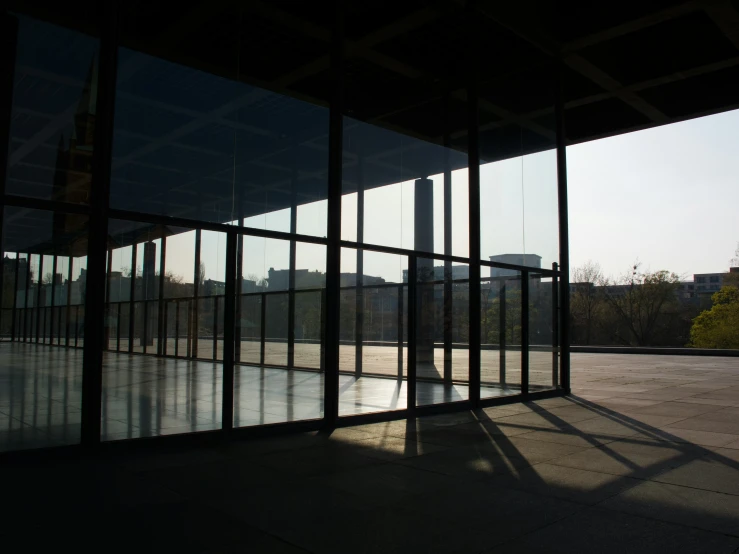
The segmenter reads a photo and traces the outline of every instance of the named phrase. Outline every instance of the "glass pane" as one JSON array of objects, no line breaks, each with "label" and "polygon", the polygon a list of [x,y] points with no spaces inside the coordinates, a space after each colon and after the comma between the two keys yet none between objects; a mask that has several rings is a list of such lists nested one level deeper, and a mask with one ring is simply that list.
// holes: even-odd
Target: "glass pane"
[{"label": "glass pane", "polygon": [[244,236],[240,238],[242,260],[240,266],[241,292],[237,301],[237,365],[235,369],[234,410],[234,426],[245,426],[319,418],[323,415],[323,362],[323,337],[326,246],[249,236]]},{"label": "glass pane", "polygon": [[408,404],[404,369],[407,365],[407,354],[404,342],[407,317],[404,307],[408,303],[403,292],[408,288],[403,279],[407,279],[407,257],[364,250],[342,249],[341,260],[341,303],[340,388],[339,409],[340,415],[348,415],[402,409]]},{"label": "glass pane", "polygon": [[556,388],[559,381],[559,356],[557,322],[557,281],[551,277],[540,274],[530,273],[529,278],[529,390],[533,391]]},{"label": "glass pane", "polygon": [[543,67],[534,69],[520,69],[506,78],[504,87],[497,78],[481,85],[481,97],[505,108],[514,107],[517,95],[510,92],[536,90],[539,104],[550,113],[531,122],[521,123],[512,120],[485,124],[491,115],[485,102],[480,103],[480,172],[481,260],[538,268],[551,268],[551,264],[558,261],[558,213],[555,126],[553,113],[555,102],[555,76]]},{"label": "glass pane", "polygon": [[481,286],[481,398],[486,398],[521,393],[521,311],[522,297],[520,272],[506,269],[486,267],[482,266],[483,273],[488,272],[488,277],[483,276]]},{"label": "glass pane", "polygon": [[[3,346],[3,362],[0,366],[0,423],[0,451],[78,443],[80,438],[82,363],[82,349],[65,350],[55,346],[62,340],[73,346],[82,346],[84,342],[84,300],[86,280],[87,222],[85,218],[66,213],[7,207],[4,212],[3,243],[3,261],[2,328],[3,339],[14,341]],[[60,310],[68,301],[72,304],[72,320],[67,320],[70,309]],[[71,263],[72,271],[60,275],[60,267],[69,267]],[[64,318],[64,327],[60,323],[60,318]]]},{"label": "glass pane", "polygon": [[[111,190],[111,207],[134,211],[285,232],[295,232],[322,237],[326,235],[328,143],[328,109],[304,98],[320,101],[301,87],[301,78],[289,75],[294,63],[307,63],[328,52],[329,42],[311,40],[300,33],[279,33],[281,47],[288,48],[289,58],[281,60],[254,54],[274,39],[273,24],[247,4],[207,6],[208,18],[190,17],[174,43],[168,34],[173,18],[170,10],[133,3],[124,6],[117,80]],[[162,44],[169,44],[166,59],[160,57]]]},{"label": "glass pane", "polygon": [[416,392],[416,405],[435,404],[469,399],[469,350],[464,348],[464,342],[454,344],[455,329],[458,340],[469,343],[468,334],[465,338],[465,328],[468,329],[469,311],[469,266],[446,264],[432,259],[418,258],[417,263],[416,302]]}]

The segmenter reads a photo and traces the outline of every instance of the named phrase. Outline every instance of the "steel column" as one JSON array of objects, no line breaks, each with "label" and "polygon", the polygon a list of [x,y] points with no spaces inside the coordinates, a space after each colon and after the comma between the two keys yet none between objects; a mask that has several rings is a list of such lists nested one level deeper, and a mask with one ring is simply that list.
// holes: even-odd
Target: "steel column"
[{"label": "steel column", "polygon": [[100,34],[100,46],[98,92],[90,200],[90,215],[89,224],[87,282],[93,285],[86,287],[85,320],[85,341],[83,357],[82,410],[82,442],[87,445],[96,444],[100,441],[102,381],[102,345],[103,335],[101,321],[104,312],[105,292],[102,287],[95,286],[96,283],[102,283],[105,277],[105,253],[107,246],[113,126],[114,122],[119,12],[118,0],[112,0],[100,5],[103,23]]},{"label": "steel column", "polygon": [[234,301],[235,293],[237,242],[237,234],[233,232],[227,234],[226,255],[226,272],[224,314],[223,368],[222,427],[226,432],[233,428],[234,387],[234,355],[235,305]]},{"label": "steel column", "polygon": [[332,79],[329,126],[328,208],[327,237],[326,321],[326,342],[324,392],[324,421],[327,426],[334,426],[338,418],[339,402],[339,368],[340,308],[341,206],[342,179],[343,118],[344,57],[344,3],[340,0],[334,0],[330,60]]},{"label": "steel column", "polygon": [[566,138],[565,115],[563,93],[563,66],[560,62],[557,66],[557,93],[555,110],[556,124],[558,198],[560,265],[559,297],[560,309],[560,380],[562,388],[568,393],[570,392],[570,330],[569,249],[568,208],[566,149]]},{"label": "steel column", "polygon": [[198,357],[199,314],[200,280],[201,250],[202,231],[198,228],[195,232],[195,251],[194,274],[194,285],[193,289],[194,299],[194,303],[192,312],[193,326],[193,334],[191,350],[191,357],[194,359]]}]

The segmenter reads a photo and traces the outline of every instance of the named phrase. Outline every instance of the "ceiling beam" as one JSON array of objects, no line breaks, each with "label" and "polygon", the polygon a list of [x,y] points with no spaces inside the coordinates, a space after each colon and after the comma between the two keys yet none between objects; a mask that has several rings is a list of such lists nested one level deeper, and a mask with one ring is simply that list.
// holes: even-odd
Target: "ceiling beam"
[{"label": "ceiling beam", "polygon": [[574,40],[564,44],[561,49],[562,54],[567,54],[578,51],[589,46],[595,45],[618,37],[633,33],[678,17],[684,15],[700,10],[701,6],[699,2],[695,1],[690,1],[683,4],[677,5],[630,21]]},{"label": "ceiling beam", "polygon": [[730,0],[719,0],[717,1],[708,1],[704,2],[705,11],[726,37],[739,51],[739,14]]}]

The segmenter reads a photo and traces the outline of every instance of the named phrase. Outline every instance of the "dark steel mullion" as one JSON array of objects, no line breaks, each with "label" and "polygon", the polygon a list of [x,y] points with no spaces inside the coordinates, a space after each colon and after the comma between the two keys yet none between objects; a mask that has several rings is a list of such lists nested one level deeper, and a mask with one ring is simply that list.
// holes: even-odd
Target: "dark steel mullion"
[{"label": "dark steel mullion", "polygon": [[[235,363],[240,363],[241,358],[242,329],[241,325],[243,318],[242,296],[243,286],[243,261],[244,235],[239,232],[237,244],[237,256],[236,265],[237,273],[236,278],[235,301],[235,340],[236,344],[235,355]],[[243,216],[239,216],[240,227],[243,223]]]},{"label": "dark steel mullion", "polygon": [[111,286],[112,264],[112,256],[113,250],[108,248],[107,253],[107,261],[105,285],[104,325],[104,343],[103,350],[109,350],[110,328]]},{"label": "dark steel mullion", "polygon": [[343,157],[343,99],[344,77],[344,3],[340,0],[333,0],[333,20],[330,50],[331,94],[329,121],[328,207],[327,234],[327,259],[325,341],[324,424],[333,427],[338,419],[339,404],[340,290],[341,229],[341,208]]},{"label": "dark steel mullion", "polygon": [[[355,378],[361,377],[363,369],[363,353],[365,310],[364,273],[364,251],[357,248],[356,253],[355,310]],[[357,243],[364,243],[364,222],[365,206],[364,169],[363,158],[360,151],[358,154],[357,167]]]},{"label": "dark steel mullion", "polygon": [[162,230],[160,254],[160,264],[159,287],[159,291],[157,309],[157,328],[158,338],[156,351],[158,355],[163,355],[164,349],[164,344],[167,339],[164,335],[164,315],[165,293],[164,288],[165,284],[166,264],[166,246],[167,238],[164,233],[165,229],[162,225]]},{"label": "dark steel mullion", "polygon": [[[469,231],[469,276],[470,280],[469,289],[469,366],[469,399],[473,408],[479,407],[481,376],[481,269],[480,205],[480,164],[479,145],[478,88],[477,78],[479,67],[476,56],[480,50],[474,42],[474,33],[470,32],[468,46],[469,50],[467,58],[468,85],[467,96],[468,141]],[[466,21],[469,26],[474,26],[477,14],[471,1],[466,8]]]},{"label": "dark steel mullion", "polygon": [[529,295],[529,272],[526,271],[521,273],[521,289],[522,287],[521,306],[521,367],[522,371],[521,380],[521,391],[523,395],[528,395],[529,391],[529,351],[530,347],[529,312],[530,308]]},{"label": "dark steel mullion", "polygon": [[[288,321],[287,338],[287,367],[291,369],[294,367],[295,331],[295,308],[296,300],[295,296],[296,278],[296,266],[297,244],[296,240],[292,239],[289,244],[288,287],[288,312],[287,317]],[[292,237],[297,233],[297,177],[297,146],[292,151],[290,191],[291,196],[290,217],[290,233]]]},{"label": "dark steel mullion", "polygon": [[70,339],[71,306],[72,289],[73,263],[74,258],[70,255],[68,258],[67,285],[65,325],[65,346],[69,347]]},{"label": "dark steel mullion", "polygon": [[226,431],[230,431],[233,427],[234,387],[234,354],[235,306],[234,302],[235,294],[237,239],[236,233],[232,232],[227,234],[226,255],[226,277],[224,311],[224,326],[223,359],[222,369],[223,373],[222,400],[222,428]]},{"label": "dark steel mullion", "polygon": [[[444,119],[445,125],[443,141],[444,151],[443,195],[444,203],[444,253],[447,257],[452,255],[452,201],[452,190],[450,156],[451,143],[450,128],[450,96],[447,92],[444,99]],[[444,358],[443,379],[446,384],[451,384],[452,380],[453,355],[452,350],[453,308],[453,286],[452,282],[453,276],[452,263],[449,259],[444,261],[444,301],[443,305],[444,337]]]},{"label": "dark steel mullion", "polygon": [[565,115],[563,93],[563,67],[560,62],[557,66],[556,103],[555,107],[556,127],[557,162],[559,235],[560,260],[559,269],[560,280],[559,286],[560,322],[559,326],[560,340],[560,379],[562,388],[568,393],[570,392],[570,331],[569,324],[570,302],[569,279],[569,247],[568,210]]},{"label": "dark steel mullion", "polygon": [[[0,85],[0,245],[4,246],[3,242],[6,177],[8,173],[8,162],[11,121],[12,117],[13,91],[15,72],[16,53],[18,32],[18,19],[4,12],[2,23],[2,44],[0,48]],[[4,291],[4,281],[5,267],[3,266],[0,276],[0,291]],[[14,299],[12,314],[15,318],[15,301]],[[2,307],[2,299],[0,295],[0,307]],[[15,332],[11,331],[11,337]]]},{"label": "dark steel mullion", "polygon": [[96,124],[94,141],[92,178],[90,196],[90,209],[88,247],[87,282],[93,285],[86,288],[85,317],[85,342],[83,354],[82,413],[82,443],[87,445],[98,444],[100,440],[101,423],[103,340],[102,320],[105,308],[105,291],[95,283],[102,283],[105,278],[105,254],[107,246],[113,127],[114,123],[119,13],[119,4],[117,0],[101,4],[102,20],[100,39],[99,70]]},{"label": "dark steel mullion", "polygon": [[194,275],[194,286],[193,290],[194,300],[192,314],[193,325],[192,334],[191,357],[195,360],[198,356],[199,315],[200,276],[201,252],[202,231],[199,227],[195,232],[195,252]]},{"label": "dark steel mullion", "polygon": [[129,300],[129,323],[128,346],[128,352],[132,354],[134,345],[135,323],[135,290],[137,271],[136,262],[137,264],[137,254],[138,246],[135,242],[132,246],[131,275],[130,293]]},{"label": "dark steel mullion", "polygon": [[407,343],[408,352],[407,383],[407,408],[410,416],[415,415],[416,401],[416,378],[417,374],[416,361],[417,327],[418,315],[417,311],[418,307],[417,294],[417,258],[411,255],[408,259],[408,323],[407,334],[408,338]]}]

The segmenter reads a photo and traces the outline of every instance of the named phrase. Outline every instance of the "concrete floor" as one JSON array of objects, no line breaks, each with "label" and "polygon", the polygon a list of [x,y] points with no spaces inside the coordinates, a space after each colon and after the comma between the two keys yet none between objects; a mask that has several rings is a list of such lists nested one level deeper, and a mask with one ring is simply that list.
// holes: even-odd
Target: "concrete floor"
[{"label": "concrete floor", "polygon": [[607,553],[680,552],[730,553],[739,551],[739,358],[729,358],[573,354],[573,396],[419,419],[341,428],[331,433],[309,433],[188,449],[176,448],[82,455],[72,460],[7,461],[4,465],[4,514],[0,537],[6,548],[39,551],[65,544],[113,551],[382,553],[393,552],[603,552]]}]

